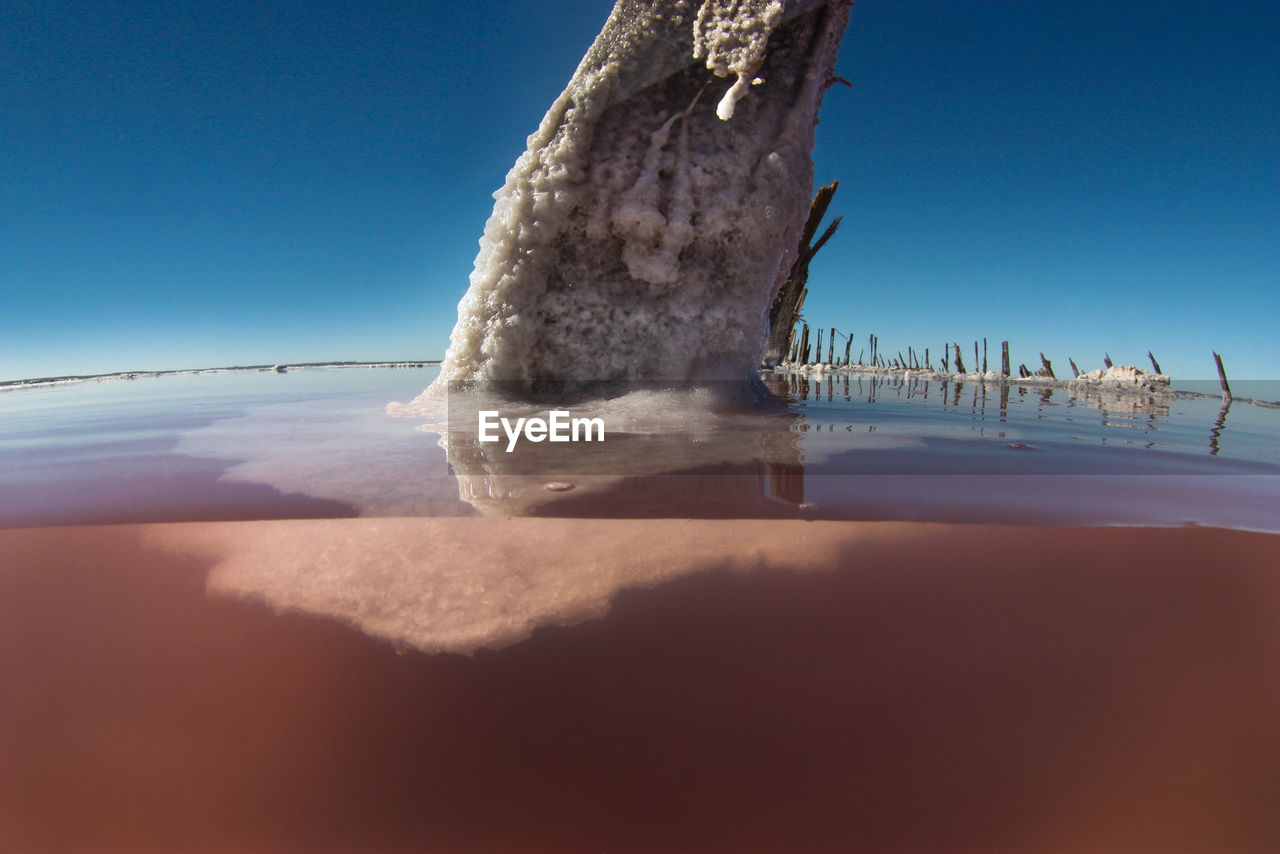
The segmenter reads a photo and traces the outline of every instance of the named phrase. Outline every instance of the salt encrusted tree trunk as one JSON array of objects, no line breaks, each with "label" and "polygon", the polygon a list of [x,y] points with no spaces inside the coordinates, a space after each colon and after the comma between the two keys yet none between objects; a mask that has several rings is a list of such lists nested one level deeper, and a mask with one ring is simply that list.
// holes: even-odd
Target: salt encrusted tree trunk
[{"label": "salt encrusted tree trunk", "polygon": [[759,363],[772,300],[792,269],[811,194],[813,129],[849,11],[849,0],[620,0],[562,95],[554,103],[499,191],[437,385],[546,378],[592,380],[746,378]]}]

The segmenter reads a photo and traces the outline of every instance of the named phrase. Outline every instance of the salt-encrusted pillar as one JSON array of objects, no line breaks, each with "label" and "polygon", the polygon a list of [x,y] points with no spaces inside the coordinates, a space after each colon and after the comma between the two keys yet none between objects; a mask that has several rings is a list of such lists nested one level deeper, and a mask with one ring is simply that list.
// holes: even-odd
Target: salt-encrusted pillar
[{"label": "salt-encrusted pillar", "polygon": [[787,271],[811,199],[813,129],[848,14],[849,0],[704,0],[621,0],[498,192],[438,383],[545,378],[588,380],[745,378],[757,364],[770,302]]}]

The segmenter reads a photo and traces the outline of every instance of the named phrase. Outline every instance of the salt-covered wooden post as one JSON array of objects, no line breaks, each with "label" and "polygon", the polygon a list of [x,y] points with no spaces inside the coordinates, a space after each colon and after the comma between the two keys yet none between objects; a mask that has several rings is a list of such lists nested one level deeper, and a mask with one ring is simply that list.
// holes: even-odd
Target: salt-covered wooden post
[{"label": "salt-covered wooden post", "polygon": [[1007,377],[1010,376],[1010,366],[1009,343],[1007,340],[1002,342],[1002,354],[1001,371],[1002,375]]},{"label": "salt-covered wooden post", "polygon": [[1043,370],[1048,377],[1052,378],[1056,378],[1050,362],[1041,351],[1039,355],[1043,366]]},{"label": "salt-covered wooden post", "polygon": [[954,352],[955,354],[956,371],[961,374],[965,373],[965,369],[962,360],[960,347],[957,341]]},{"label": "salt-covered wooden post", "polygon": [[1223,394],[1222,396],[1224,403],[1229,403],[1233,398],[1232,394],[1230,390],[1227,378],[1221,357],[1216,351],[1212,351],[1218,373]]},{"label": "salt-covered wooden post", "polygon": [[[432,388],[442,392],[450,383],[485,384],[529,375],[587,380],[676,379],[692,375],[744,380],[760,365],[761,350],[780,349],[791,332],[791,317],[776,324],[777,341],[762,342],[762,321],[790,271],[779,260],[794,260],[813,195],[813,130],[823,93],[833,79],[835,55],[852,1],[716,3],[693,4],[671,0],[618,3],[562,94],[552,103],[496,197],[450,344]],[[583,352],[608,346],[609,359],[583,359]]]}]

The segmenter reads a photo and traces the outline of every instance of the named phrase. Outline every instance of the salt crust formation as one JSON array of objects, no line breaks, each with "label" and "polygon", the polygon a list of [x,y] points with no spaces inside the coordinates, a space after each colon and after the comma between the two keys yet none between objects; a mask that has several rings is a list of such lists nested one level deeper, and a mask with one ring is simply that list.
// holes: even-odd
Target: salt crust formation
[{"label": "salt crust formation", "polygon": [[209,593],[262,602],[281,612],[307,613],[340,620],[407,650],[471,654],[479,649],[499,649],[529,637],[539,625],[572,625],[606,615],[615,596],[625,589],[645,588],[694,573],[712,571],[746,573],[784,567],[793,572],[830,572],[857,546],[900,539],[929,527],[910,523],[880,523],[871,528],[834,522],[783,520],[762,527],[758,520],[684,520],[664,524],[663,536],[654,538],[654,520],[378,518],[372,519],[291,520],[220,524],[181,523],[147,526],[147,545],[182,554],[203,556],[218,562],[206,581]]},{"label": "salt crust formation", "polygon": [[747,379],[757,362],[771,298],[785,277],[811,198],[813,128],[849,12],[849,0],[647,0],[619,0],[601,32],[498,191],[438,381],[433,387],[529,379],[622,380]]},{"label": "salt crust formation", "polygon": [[1072,379],[1036,375],[1025,377],[1006,376],[996,371],[962,373],[926,370],[905,370],[894,367],[855,365],[848,366],[819,363],[800,364],[787,362],[775,368],[774,372],[780,374],[796,373],[819,378],[831,374],[850,374],[879,377],[897,378],[903,381],[943,382],[1066,389],[1075,398],[1110,410],[1134,413],[1168,415],[1170,401],[1178,394],[1171,388],[1171,376],[1148,372],[1133,366],[1114,366],[1083,373]]},{"label": "salt crust formation", "polygon": [[1171,379],[1168,375],[1150,373],[1133,366],[1124,366],[1114,365],[1104,370],[1100,369],[1080,374],[1072,382],[1077,386],[1097,385],[1109,390],[1122,390],[1140,393],[1171,392]]}]

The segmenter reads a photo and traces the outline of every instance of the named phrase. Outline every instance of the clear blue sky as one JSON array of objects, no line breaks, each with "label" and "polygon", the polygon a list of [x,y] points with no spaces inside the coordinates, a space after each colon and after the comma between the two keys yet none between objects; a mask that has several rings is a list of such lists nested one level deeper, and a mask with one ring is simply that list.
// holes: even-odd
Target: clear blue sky
[{"label": "clear blue sky", "polygon": [[[60,374],[321,360],[438,358],[443,354],[495,190],[612,7],[601,0],[484,3],[394,2],[63,2],[11,0],[0,13],[0,379]],[[816,260],[805,314],[816,324],[879,334],[884,350],[1007,337],[1017,360],[1032,363],[1041,348],[1055,363],[1099,367],[1102,353],[1133,363],[1153,349],[1167,372],[1186,378],[1212,376],[1209,349],[1220,349],[1234,378],[1276,378],[1280,348],[1280,3],[1267,2],[927,2],[858,0],[837,69],[856,86],[828,92],[815,154],[818,181],[841,180],[833,211],[846,217],[839,234]]]}]

